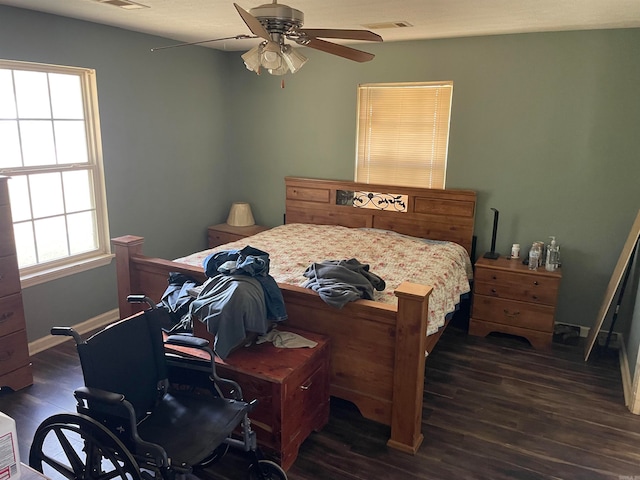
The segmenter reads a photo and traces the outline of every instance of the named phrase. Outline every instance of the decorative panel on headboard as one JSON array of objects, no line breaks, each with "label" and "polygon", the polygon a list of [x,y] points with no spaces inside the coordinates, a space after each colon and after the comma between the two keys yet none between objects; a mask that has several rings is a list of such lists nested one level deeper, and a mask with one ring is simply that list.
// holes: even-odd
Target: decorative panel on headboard
[{"label": "decorative panel on headboard", "polygon": [[345,181],[286,177],[286,223],[303,223],[340,225],[350,227],[369,227],[390,230],[409,235],[437,240],[446,240],[458,243],[471,252],[474,223],[476,196],[474,191],[452,189],[448,190],[367,184]]}]

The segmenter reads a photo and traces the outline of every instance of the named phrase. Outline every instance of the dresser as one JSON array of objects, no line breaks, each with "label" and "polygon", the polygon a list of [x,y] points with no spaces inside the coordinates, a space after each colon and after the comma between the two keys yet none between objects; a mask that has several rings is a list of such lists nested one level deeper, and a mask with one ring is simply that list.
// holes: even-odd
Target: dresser
[{"label": "dresser", "polygon": [[[216,358],[216,369],[219,376],[234,380],[241,386],[244,400],[258,399],[258,405],[249,415],[258,443],[265,451],[277,456],[283,469],[288,470],[296,459],[300,445],[314,431],[319,431],[329,420],[330,345],[329,338],[319,334],[289,328],[283,325],[278,330],[294,332],[318,343],[314,348],[278,348],[269,343],[256,344],[235,350],[223,361]],[[167,350],[204,359],[207,354],[188,348],[167,345]],[[194,335],[214,341],[201,322],[194,322]]]},{"label": "dresser", "polygon": [[468,330],[471,335],[484,336],[492,332],[500,332],[524,337],[536,348],[550,348],[553,337],[555,312],[562,275],[561,270],[550,272],[541,267],[536,270],[531,270],[518,259],[502,257],[495,260],[480,258],[475,265],[474,281],[471,316]]},{"label": "dresser", "polygon": [[208,227],[208,248],[213,248],[217,246],[235,241],[261,232],[269,229],[269,227],[255,225],[243,227],[231,226],[225,223]]},{"label": "dresser", "polygon": [[8,387],[14,390],[18,390],[32,384],[33,380],[26,332],[19,271],[16,252],[7,182],[8,177],[0,177],[0,388]]}]

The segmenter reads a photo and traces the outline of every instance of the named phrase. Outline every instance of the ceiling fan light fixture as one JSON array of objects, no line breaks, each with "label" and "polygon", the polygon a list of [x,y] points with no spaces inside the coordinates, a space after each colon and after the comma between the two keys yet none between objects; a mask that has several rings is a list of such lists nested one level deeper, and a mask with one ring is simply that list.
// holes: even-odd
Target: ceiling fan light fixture
[{"label": "ceiling fan light fixture", "polygon": [[277,69],[281,68],[284,62],[282,57],[281,50],[281,46],[274,42],[266,42],[266,44],[262,44],[262,47],[260,53],[260,62],[263,67],[269,70],[273,69]]},{"label": "ceiling fan light fixture", "polygon": [[259,74],[261,65],[260,62],[260,49],[261,45],[257,45],[242,55],[240,56],[243,58],[246,68]]},{"label": "ceiling fan light fixture", "polygon": [[268,73],[272,75],[280,76],[289,73],[289,70],[286,64],[284,62],[277,68],[271,69],[267,69]]},{"label": "ceiling fan light fixture", "polygon": [[263,39],[257,50],[258,56],[257,67],[253,49],[242,56],[248,69],[259,73],[261,67],[265,69],[272,75],[283,75],[289,72],[296,73],[307,61],[306,57],[293,49],[290,45],[285,44],[285,40],[293,41],[298,44],[358,62],[367,62],[374,58],[373,54],[323,39],[330,38],[371,41],[382,41],[382,37],[372,31],[355,29],[302,29],[304,22],[304,16],[302,12],[286,5],[278,4],[276,0],[272,0],[272,4],[264,4],[247,11],[234,2],[235,7],[243,21],[255,37]]},{"label": "ceiling fan light fixture", "polygon": [[282,48],[282,55],[287,66],[291,73],[295,73],[306,63],[308,59],[298,51],[294,49],[289,45],[284,45]]}]

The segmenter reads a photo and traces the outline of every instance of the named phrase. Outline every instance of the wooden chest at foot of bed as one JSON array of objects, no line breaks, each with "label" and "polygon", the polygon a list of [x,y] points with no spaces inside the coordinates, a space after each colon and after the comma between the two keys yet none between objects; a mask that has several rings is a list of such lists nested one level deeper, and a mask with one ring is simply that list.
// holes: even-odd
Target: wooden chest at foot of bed
[{"label": "wooden chest at foot of bed", "polygon": [[[312,431],[319,431],[327,422],[329,417],[330,343],[328,337],[305,331],[289,329],[281,325],[277,330],[294,332],[318,343],[315,348],[278,348],[268,343],[239,348],[233,352],[223,361],[217,360],[217,371],[220,377],[233,379],[242,387],[244,400],[258,399],[258,406],[248,415],[256,432],[258,443],[266,453],[276,454],[283,469],[288,470],[296,459],[300,446]],[[203,328],[196,327],[195,335],[211,340],[211,335]]]}]

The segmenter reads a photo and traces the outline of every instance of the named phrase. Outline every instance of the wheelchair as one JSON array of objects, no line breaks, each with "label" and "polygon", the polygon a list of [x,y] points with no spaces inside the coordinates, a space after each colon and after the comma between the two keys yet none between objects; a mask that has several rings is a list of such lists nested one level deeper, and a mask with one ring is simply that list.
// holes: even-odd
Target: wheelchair
[{"label": "wheelchair", "polygon": [[[246,452],[251,462],[245,475],[251,480],[287,480],[287,475],[278,464],[264,458],[257,446],[256,436],[248,416],[257,403],[243,401],[241,386],[232,380],[220,378],[216,373],[214,353],[206,340],[187,335],[171,335],[164,341],[161,326],[167,324],[167,310],[156,307],[148,297],[136,295],[128,297],[131,302],[147,301],[150,308],[108,326],[86,340],[70,327],[53,327],[51,334],[71,336],[75,340],[85,384],[74,391],[77,413],[63,413],[51,416],[42,422],[36,430],[29,455],[29,465],[52,478],[57,477],[76,480],[182,480],[197,479],[197,471],[220,460],[230,446]],[[188,362],[169,358],[165,352],[165,343],[200,349],[208,353],[211,362],[205,362],[212,394],[198,395],[188,389],[171,389],[167,372],[172,368],[194,369]]]}]

